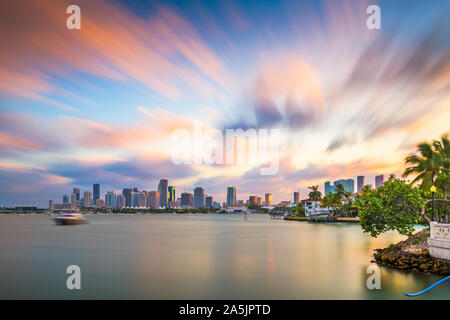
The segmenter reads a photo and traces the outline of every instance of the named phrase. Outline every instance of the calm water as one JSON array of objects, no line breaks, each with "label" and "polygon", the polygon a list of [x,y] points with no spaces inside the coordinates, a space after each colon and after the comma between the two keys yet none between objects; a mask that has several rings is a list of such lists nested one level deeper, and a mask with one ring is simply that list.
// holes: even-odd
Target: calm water
[{"label": "calm water", "polygon": [[[370,262],[371,250],[404,239],[394,232],[373,239],[363,233],[357,224],[316,224],[271,220],[265,215],[249,215],[248,222],[238,215],[125,215],[89,216],[90,224],[77,226],[54,226],[48,216],[39,215],[29,216],[0,215],[0,298],[47,299],[51,298],[76,299],[310,299],[450,299],[450,283],[445,283],[418,298],[404,298],[403,292],[416,293],[443,277],[396,271],[382,268],[381,277],[381,290],[367,290],[366,285],[366,269]],[[80,266],[82,274],[82,289],[70,291],[66,288],[66,267],[72,264]]]}]

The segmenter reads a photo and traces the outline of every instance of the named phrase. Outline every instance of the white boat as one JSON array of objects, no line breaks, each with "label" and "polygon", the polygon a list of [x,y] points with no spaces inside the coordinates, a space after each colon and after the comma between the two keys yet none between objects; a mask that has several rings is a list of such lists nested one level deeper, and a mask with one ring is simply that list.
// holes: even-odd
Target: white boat
[{"label": "white boat", "polygon": [[78,213],[59,213],[54,217],[52,218],[56,225],[75,225],[88,223],[88,221],[82,214]]}]

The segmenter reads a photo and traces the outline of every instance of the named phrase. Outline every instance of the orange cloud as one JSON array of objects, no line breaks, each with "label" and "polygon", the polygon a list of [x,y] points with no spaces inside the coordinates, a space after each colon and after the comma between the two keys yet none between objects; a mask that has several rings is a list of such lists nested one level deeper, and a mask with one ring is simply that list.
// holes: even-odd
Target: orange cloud
[{"label": "orange cloud", "polygon": [[223,64],[219,57],[201,38],[197,32],[188,22],[171,10],[162,7],[158,9],[158,15],[145,18],[138,17],[126,8],[103,0],[91,1],[77,1],[81,8],[82,20],[81,30],[68,30],[65,26],[65,21],[68,15],[64,12],[70,1],[47,2],[28,0],[19,2],[7,1],[0,4],[0,11],[9,13],[7,17],[0,22],[0,28],[11,32],[2,39],[0,46],[0,58],[3,62],[0,68],[0,90],[32,99],[42,99],[44,95],[56,91],[52,84],[52,73],[70,78],[72,70],[77,70],[117,81],[137,80],[149,88],[170,99],[177,99],[194,91],[210,97],[221,96],[227,89],[228,76]]}]

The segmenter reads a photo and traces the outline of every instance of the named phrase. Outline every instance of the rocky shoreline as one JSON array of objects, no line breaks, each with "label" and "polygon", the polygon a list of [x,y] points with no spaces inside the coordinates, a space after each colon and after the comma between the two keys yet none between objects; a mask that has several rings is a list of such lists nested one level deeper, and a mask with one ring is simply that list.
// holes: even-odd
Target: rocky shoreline
[{"label": "rocky shoreline", "polygon": [[430,233],[429,229],[425,229],[414,234],[407,239],[389,247],[381,249],[376,249],[374,253],[375,262],[380,265],[403,270],[408,270],[420,272],[424,272],[429,274],[446,275],[450,275],[450,261],[436,258],[429,256],[427,240]]}]

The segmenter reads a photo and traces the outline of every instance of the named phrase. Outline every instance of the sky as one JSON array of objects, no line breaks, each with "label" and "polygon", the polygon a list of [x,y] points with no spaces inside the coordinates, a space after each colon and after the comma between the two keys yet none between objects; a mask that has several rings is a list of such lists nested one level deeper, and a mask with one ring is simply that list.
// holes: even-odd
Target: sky
[{"label": "sky", "polygon": [[[0,206],[36,205],[45,208],[50,198],[60,204],[63,194],[71,194],[74,187],[92,192],[92,184],[101,183],[101,193],[135,186],[141,190],[156,190],[159,178],[167,178],[176,187],[177,197],[184,191],[192,192],[194,187],[201,186],[220,203],[226,199],[226,186],[236,186],[238,199],[247,200],[249,195],[272,193],[274,202],[293,199],[293,192],[300,188],[301,198],[307,197],[309,185],[318,185],[323,193],[323,182],[365,175],[367,184],[374,184],[374,175],[401,174],[405,168],[404,158],[415,151],[417,142],[436,140],[450,129],[450,2],[445,1],[302,1],[189,1],[83,1],[18,1],[6,0],[0,2]],[[255,129],[280,129],[279,169],[275,175],[260,175],[261,163],[227,164],[177,164],[171,159],[174,146],[173,133],[180,129],[192,132],[198,123],[205,129]],[[75,3],[81,8],[81,30],[68,30],[66,7]],[[369,30],[366,25],[368,5],[377,4],[381,10],[381,29]]]}]

